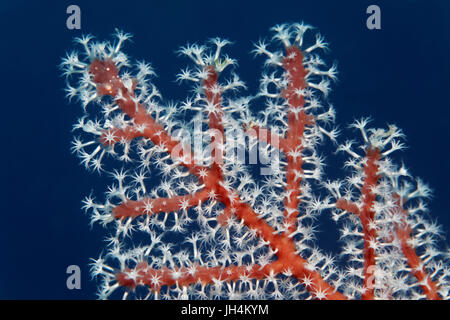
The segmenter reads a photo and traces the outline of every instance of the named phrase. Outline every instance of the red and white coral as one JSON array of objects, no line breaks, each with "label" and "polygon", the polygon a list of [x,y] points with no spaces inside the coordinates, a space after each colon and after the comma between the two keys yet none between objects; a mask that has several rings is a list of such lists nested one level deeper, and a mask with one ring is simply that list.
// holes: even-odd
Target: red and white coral
[{"label": "red and white coral", "polygon": [[[305,298],[328,299],[361,299],[448,298],[448,254],[439,250],[435,244],[440,232],[436,224],[428,222],[423,215],[429,190],[421,181],[412,179],[404,167],[397,167],[389,155],[402,147],[402,132],[393,125],[386,130],[368,128],[368,119],[357,120],[353,126],[361,132],[362,142],[354,149],[351,142],[337,143],[337,130],[330,128],[335,118],[334,107],[325,105],[325,98],[337,73],[335,65],[328,69],[316,52],[327,46],[320,34],[310,39],[311,27],[304,24],[283,24],[273,28],[273,44],[282,46],[283,51],[271,51],[267,42],[258,42],[254,53],[266,56],[267,74],[262,74],[259,94],[252,97],[238,97],[236,93],[246,86],[235,73],[226,81],[220,80],[237,62],[222,53],[229,41],[213,38],[207,46],[191,45],[181,48],[180,52],[192,60],[195,66],[180,72],[178,79],[194,82],[194,93],[181,103],[164,103],[159,92],[149,79],[155,72],[145,61],[132,65],[122,50],[123,43],[131,36],[118,31],[115,42],[96,42],[89,35],[76,40],[84,49],[81,60],[76,52],[69,54],[63,59],[62,68],[68,80],[67,96],[81,101],[85,113],[74,127],[81,134],[73,141],[73,148],[87,168],[110,173],[116,182],[107,189],[105,202],[99,204],[91,197],[84,199],[84,207],[91,215],[92,221],[106,225],[110,230],[105,253],[92,264],[92,274],[102,278],[98,296],[106,298],[121,292],[125,297],[176,299],[294,299]],[[342,181],[329,181],[323,171],[324,160],[318,150],[323,139],[330,139],[350,157],[344,165],[353,171]],[[316,221],[329,213],[341,232],[341,254],[335,257],[320,250],[315,243]],[[124,163],[120,169],[106,170],[103,165],[107,154]],[[250,104],[263,101],[268,107],[257,117],[252,116]],[[250,159],[259,159],[260,169],[265,169],[263,176],[247,165]]]}]

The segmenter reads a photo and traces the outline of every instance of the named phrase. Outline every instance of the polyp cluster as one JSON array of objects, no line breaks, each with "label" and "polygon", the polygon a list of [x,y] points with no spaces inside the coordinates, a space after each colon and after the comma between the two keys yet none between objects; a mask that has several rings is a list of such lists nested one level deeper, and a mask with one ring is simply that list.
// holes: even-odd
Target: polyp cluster
[{"label": "polyp cluster", "polygon": [[[82,54],[70,53],[63,59],[62,70],[67,79],[67,96],[81,102],[84,113],[74,127],[77,134],[73,142],[73,150],[87,168],[109,174],[114,180],[100,203],[91,195],[84,200],[84,209],[90,214],[92,223],[103,224],[108,231],[104,253],[92,263],[92,275],[100,277],[99,297],[113,297],[167,299],[365,299],[448,299],[448,253],[440,250],[437,242],[442,235],[438,226],[426,218],[425,200],[430,194],[429,188],[419,179],[414,179],[403,165],[397,165],[391,157],[392,152],[403,148],[403,133],[392,124],[385,129],[370,128],[368,119],[357,120],[352,126],[356,135],[353,141],[340,142],[334,125],[335,111],[325,100],[337,73],[335,65],[328,68],[318,54],[328,44],[306,24],[282,24],[274,27],[272,41],[257,43],[254,52],[267,58],[266,69],[260,80],[260,91],[254,96],[239,96],[246,86],[233,71],[237,62],[223,53],[228,41],[216,38],[204,46],[190,44],[179,51],[193,62],[193,66],[182,71],[177,79],[194,83],[192,93],[182,102],[166,102],[150,79],[154,74],[152,67],[146,62],[132,63],[121,48],[130,35],[117,31],[113,42],[98,42],[87,36],[76,39],[83,49]],[[349,157],[343,167],[348,172],[346,178],[333,181],[326,176],[323,140],[330,140]],[[333,256],[317,247],[317,222],[330,217],[340,231],[340,247]],[[263,106],[264,110],[255,117],[251,109]]]}]

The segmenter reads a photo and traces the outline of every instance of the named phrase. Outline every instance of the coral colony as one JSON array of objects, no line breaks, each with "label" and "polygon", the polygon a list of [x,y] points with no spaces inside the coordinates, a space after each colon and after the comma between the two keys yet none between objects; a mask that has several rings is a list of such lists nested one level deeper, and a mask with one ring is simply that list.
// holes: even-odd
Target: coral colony
[{"label": "coral colony", "polygon": [[[234,72],[236,61],[223,53],[228,41],[216,37],[205,45],[189,44],[178,51],[193,63],[178,75],[178,80],[193,83],[192,91],[183,102],[165,102],[150,79],[155,73],[147,62],[132,63],[121,48],[130,35],[117,30],[114,42],[98,42],[88,35],[75,40],[83,49],[81,55],[73,52],[64,57],[61,67],[67,79],[67,97],[77,99],[83,106],[84,114],[73,127],[77,133],[72,148],[85,166],[93,171],[105,172],[114,179],[99,203],[92,194],[82,202],[92,222],[102,224],[108,231],[104,252],[92,264],[92,275],[100,279],[99,298],[191,299],[447,299],[449,287],[448,251],[442,251],[439,241],[443,236],[438,225],[427,218],[426,202],[431,190],[419,179],[413,177],[403,164],[395,164],[391,154],[403,148],[403,134],[394,124],[384,128],[371,128],[369,118],[355,121],[349,130],[355,134],[354,140],[341,142],[334,127],[335,111],[325,99],[337,74],[336,66],[327,67],[319,55],[328,44],[306,24],[282,24],[272,28],[273,36],[270,42],[260,41],[255,45],[254,54],[266,57],[265,72],[261,77],[259,92],[253,96],[238,96],[246,87]],[[326,175],[323,141],[333,141],[333,152],[340,151],[348,158],[342,166],[346,176],[343,180],[332,180]],[[339,247],[334,254],[321,250],[317,244],[319,221],[330,218],[340,233]],[[255,117],[253,108],[265,108]]]}]

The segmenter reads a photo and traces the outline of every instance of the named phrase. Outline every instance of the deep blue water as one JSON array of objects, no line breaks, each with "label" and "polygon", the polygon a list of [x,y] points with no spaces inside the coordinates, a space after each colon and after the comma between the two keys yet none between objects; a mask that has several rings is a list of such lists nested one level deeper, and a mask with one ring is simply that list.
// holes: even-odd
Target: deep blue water
[{"label": "deep blue water", "polygon": [[[449,207],[450,181],[450,107],[449,103],[450,69],[450,3],[446,1],[283,1],[200,1],[111,1],[4,1],[0,4],[1,124],[1,164],[0,299],[95,299],[96,284],[89,278],[87,266],[90,257],[96,257],[101,252],[103,232],[99,227],[89,228],[88,219],[80,210],[81,199],[93,189],[102,192],[106,186],[97,175],[86,172],[75,156],[70,153],[71,127],[81,110],[75,103],[69,106],[63,94],[64,82],[57,67],[61,57],[72,48],[72,38],[83,33],[90,33],[100,38],[107,38],[117,27],[134,35],[133,42],[125,49],[133,58],[150,60],[159,76],[155,81],[165,98],[179,100],[185,93],[174,82],[176,74],[186,61],[177,57],[175,50],[188,42],[203,41],[216,35],[234,41],[230,54],[239,61],[238,73],[248,85],[250,92],[256,92],[262,61],[249,55],[253,42],[268,35],[268,29],[278,23],[303,21],[318,28],[331,45],[326,60],[338,62],[339,78],[329,99],[337,109],[337,122],[343,128],[355,118],[372,115],[376,124],[394,123],[405,131],[409,148],[400,155],[414,175],[421,177],[434,188],[434,196],[430,205],[431,215],[442,224],[446,233],[450,231]],[[66,7],[71,4],[79,4],[82,14],[82,31],[68,30],[65,25]],[[82,268],[82,290],[66,289],[66,267],[74,263]],[[365,25],[367,7],[371,4],[379,4],[382,13],[381,30],[368,30]],[[326,247],[333,247],[333,225],[324,223],[320,242]]]}]

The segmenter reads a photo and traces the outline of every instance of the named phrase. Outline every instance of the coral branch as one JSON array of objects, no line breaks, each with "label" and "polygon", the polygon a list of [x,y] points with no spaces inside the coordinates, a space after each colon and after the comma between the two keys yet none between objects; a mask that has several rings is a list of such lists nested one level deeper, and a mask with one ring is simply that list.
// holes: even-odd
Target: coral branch
[{"label": "coral branch", "polygon": [[[213,38],[206,47],[194,43],[179,50],[194,63],[193,67],[181,71],[177,80],[194,82],[194,94],[179,103],[161,103],[162,97],[149,79],[154,73],[150,65],[144,62],[135,63],[137,73],[121,48],[130,35],[117,30],[115,42],[96,42],[88,35],[76,40],[85,49],[82,61],[75,53],[68,54],[61,65],[68,80],[68,98],[79,97],[85,113],[73,128],[82,134],[74,140],[72,149],[87,167],[103,172],[102,161],[109,156],[123,163],[121,169],[110,170],[116,182],[109,187],[103,203],[97,203],[93,194],[83,201],[84,209],[91,214],[91,221],[111,226],[112,232],[107,239],[106,254],[92,263],[92,274],[101,278],[99,298],[124,297],[164,299],[283,299],[448,299],[450,271],[447,264],[448,254],[436,248],[435,236],[440,234],[438,228],[424,217],[424,200],[431,191],[416,179],[417,190],[412,191],[411,177],[404,167],[397,167],[391,153],[403,148],[401,131],[395,126],[367,129],[369,119],[358,120],[350,126],[361,131],[362,143],[353,151],[354,139],[340,144],[334,124],[335,112],[327,101],[331,81],[336,79],[336,64],[328,69],[316,52],[328,46],[318,33],[308,47],[311,27],[302,23],[277,25],[273,29],[273,44],[283,49],[269,50],[269,44],[261,40],[256,46],[255,53],[266,57],[266,66],[275,70],[261,76],[259,93],[239,98],[237,93],[246,86],[231,69],[237,62],[223,53],[227,40]],[[343,167],[353,172],[340,180],[332,181],[324,177],[325,158],[319,150],[322,141],[328,138],[350,157]],[[316,224],[329,213],[341,232],[342,252],[330,253],[317,246]],[[263,98],[267,107],[257,118],[252,115],[252,103]],[[257,170],[247,165],[247,159],[258,159]],[[87,108],[96,104],[102,108],[100,112],[87,112]],[[230,80],[222,80],[231,72]]]},{"label": "coral branch", "polygon": [[338,199],[338,201],[336,203],[336,207],[340,209],[345,211],[350,212],[356,215],[361,215],[361,211],[358,206],[354,203],[345,199]]},{"label": "coral branch", "polygon": [[136,201],[130,200],[123,203],[113,209],[113,213],[114,217],[119,219],[129,217],[133,218],[142,215],[149,215],[164,212],[168,213],[171,212],[176,212],[182,210],[187,210],[194,206],[200,204],[208,198],[209,192],[207,189],[203,189],[195,194],[182,196],[175,196],[167,198],[147,198]]},{"label": "coral branch", "polygon": [[267,265],[263,267],[258,265],[248,266],[212,267],[206,267],[194,265],[190,267],[185,267],[171,270],[167,268],[161,269],[150,268],[145,262],[141,262],[134,270],[125,270],[117,274],[117,280],[121,286],[125,286],[130,288],[134,288],[139,285],[147,285],[157,292],[162,286],[172,286],[176,285],[183,287],[198,283],[203,285],[212,284],[216,282],[235,281],[245,278],[254,279],[264,279],[268,275],[268,270],[273,269],[273,265]]},{"label": "coral branch", "polygon": [[367,160],[364,166],[365,177],[362,189],[363,202],[363,206],[359,216],[363,227],[364,251],[364,267],[363,271],[364,277],[364,287],[368,289],[362,294],[362,299],[374,299],[374,287],[369,284],[373,275],[369,272],[369,268],[376,265],[376,259],[375,248],[372,243],[376,240],[377,236],[376,229],[373,225],[375,218],[375,213],[373,209],[376,196],[373,192],[373,190],[377,185],[380,177],[378,174],[379,168],[377,163],[380,158],[380,154],[379,150],[375,148],[366,150],[366,156]]},{"label": "coral branch", "polygon": [[442,300],[438,293],[439,291],[439,284],[429,276],[424,268],[424,263],[418,256],[414,247],[409,243],[412,241],[411,234],[412,231],[406,222],[407,213],[404,207],[403,201],[399,195],[396,196],[398,210],[393,213],[400,216],[401,222],[396,224],[395,228],[396,230],[396,235],[400,242],[403,253],[407,259],[408,264],[414,277],[419,281],[420,286],[427,297],[427,299],[434,300]]},{"label": "coral branch", "polygon": [[299,213],[298,208],[300,202],[299,197],[301,192],[300,185],[302,180],[301,176],[303,172],[303,162],[300,156],[303,150],[302,138],[305,130],[305,126],[314,124],[313,116],[305,114],[303,108],[305,103],[304,94],[304,90],[307,86],[305,78],[307,74],[303,64],[303,53],[295,46],[291,46],[286,49],[286,54],[283,60],[283,68],[287,71],[288,86],[282,93],[288,104],[288,128],[287,135],[285,139],[287,164],[286,169],[287,173],[286,178],[286,197],[284,202],[285,208],[284,214],[289,233],[295,231],[297,217]]},{"label": "coral branch", "polygon": [[[180,142],[172,138],[165,130],[163,126],[155,121],[155,119],[148,114],[145,107],[135,98],[134,93],[136,86],[136,82],[131,80],[127,88],[119,75],[116,64],[112,60],[108,59],[103,61],[96,59],[91,62],[89,71],[93,76],[93,80],[96,85],[97,91],[100,96],[107,95],[114,97],[115,101],[124,113],[134,120],[134,127],[132,128],[105,131],[102,135],[102,141],[109,142],[106,144],[111,144],[110,139],[104,139],[109,135],[117,136],[117,139],[112,137],[112,142],[116,142],[120,139],[130,140],[139,137],[145,137],[152,140],[157,145],[162,145],[166,148],[168,153],[177,157],[173,160],[180,160],[182,165],[188,168],[192,173],[196,174],[201,167],[195,165],[193,156],[190,151],[180,147]],[[179,151],[178,153],[172,151]]]}]

